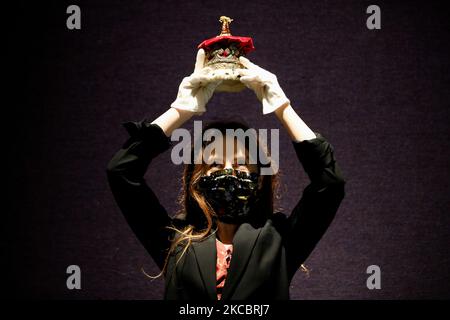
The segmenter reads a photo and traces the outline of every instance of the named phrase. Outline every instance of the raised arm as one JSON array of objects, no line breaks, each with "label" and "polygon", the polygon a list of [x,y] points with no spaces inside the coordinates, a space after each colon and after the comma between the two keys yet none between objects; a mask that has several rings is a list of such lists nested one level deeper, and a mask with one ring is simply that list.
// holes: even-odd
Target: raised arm
[{"label": "raised arm", "polygon": [[247,68],[240,71],[241,81],[254,91],[258,99],[262,102],[263,114],[274,112],[292,139],[297,156],[311,181],[304,191],[301,198],[284,224],[281,228],[287,256],[289,278],[292,278],[296,271],[312,251],[331,223],[345,194],[344,188],[345,180],[339,167],[335,160],[333,147],[320,133],[312,131],[294,110],[279,84],[276,76],[268,71],[250,62],[247,58],[241,57],[241,63]]},{"label": "raised arm", "polygon": [[145,180],[144,176],[152,159],[169,148],[171,144],[169,137],[174,130],[182,125],[195,114],[201,114],[206,111],[205,107],[218,83],[211,82],[203,73],[204,53],[202,49],[197,55],[197,60],[193,74],[184,78],[180,85],[177,98],[168,110],[152,122],[146,119],[138,122],[127,122],[123,124],[130,136],[122,147],[107,164],[107,175],[109,184],[114,197],[118,205],[134,233],[153,258],[159,267],[163,267],[167,251],[171,244],[169,238],[171,233],[166,227],[171,226],[171,219]]},{"label": "raised arm", "polygon": [[170,147],[170,141],[159,126],[145,119],[138,122],[128,122],[123,124],[130,136],[120,150],[116,152],[107,165],[107,174],[109,185],[116,202],[132,230],[160,268],[163,266],[166,252],[170,245],[167,226],[171,225],[171,220],[165,209],[160,203],[156,196],[147,183],[144,176],[152,159]]},{"label": "raised arm", "polygon": [[293,141],[299,142],[316,138],[315,134],[306,124],[295,111],[289,103],[275,110],[275,113],[277,117],[287,131]]},{"label": "raised arm", "polygon": [[300,266],[307,258],[313,250],[331,223],[345,195],[345,179],[336,161],[332,145],[320,133],[315,132],[316,138],[305,140],[299,142],[293,141],[296,154],[309,178],[310,182],[304,190],[301,198],[287,219],[286,230],[284,237],[290,278],[292,277]]}]

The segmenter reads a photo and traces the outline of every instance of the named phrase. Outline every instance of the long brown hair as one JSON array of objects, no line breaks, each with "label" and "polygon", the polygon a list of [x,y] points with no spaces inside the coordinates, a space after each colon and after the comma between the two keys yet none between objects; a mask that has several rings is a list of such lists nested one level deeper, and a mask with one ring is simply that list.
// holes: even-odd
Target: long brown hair
[{"label": "long brown hair", "polygon": [[[215,218],[216,214],[197,187],[200,177],[204,175],[208,169],[208,165],[202,161],[202,164],[195,164],[194,160],[198,155],[195,154],[193,141],[191,148],[191,163],[185,165],[182,180],[183,187],[178,200],[181,208],[173,219],[174,224],[168,228],[176,232],[168,253],[166,257],[164,265],[160,274],[152,278],[156,278],[166,273],[169,257],[177,247],[182,247],[181,253],[177,259],[177,264],[186,252],[193,241],[200,241],[206,238],[216,227]],[[274,212],[274,200],[278,184],[278,173],[271,175],[262,175],[258,193],[257,201],[251,210],[250,218],[248,222],[255,227],[261,227]],[[203,141],[203,133],[209,129],[218,129],[222,134],[226,134],[226,129],[241,129],[245,131],[251,128],[246,124],[240,121],[228,120],[226,121],[217,121],[209,123],[203,128],[201,137],[202,151],[211,141]],[[257,148],[263,148],[265,155],[270,159],[269,153],[261,143],[260,139],[256,138]],[[258,171],[264,166],[258,157]],[[175,225],[181,225],[184,227],[178,227]],[[267,159],[263,162],[266,163]],[[177,221],[182,223],[178,224]]]}]

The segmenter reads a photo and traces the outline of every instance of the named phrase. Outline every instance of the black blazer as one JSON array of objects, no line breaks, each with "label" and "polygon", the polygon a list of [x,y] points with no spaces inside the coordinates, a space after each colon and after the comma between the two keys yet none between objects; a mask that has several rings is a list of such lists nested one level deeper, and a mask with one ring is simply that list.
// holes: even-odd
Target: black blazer
[{"label": "black blazer", "polygon": [[[247,222],[240,225],[233,239],[233,254],[222,294],[222,300],[250,300],[289,299],[289,285],[296,271],[309,255],[332,221],[345,194],[344,188],[345,180],[335,160],[331,144],[319,133],[315,132],[316,138],[293,143],[298,158],[311,181],[304,190],[302,196],[289,217],[276,211],[263,227],[255,228]],[[107,165],[107,175],[111,190],[118,205],[134,233],[161,269],[170,245],[171,231],[166,226],[175,225],[179,227],[183,226],[183,219],[170,217],[144,179],[144,175],[152,159],[170,147],[171,143],[160,127],[145,119],[137,122],[127,122],[123,124],[130,136],[123,146],[113,157]],[[165,279],[165,299],[188,300],[217,300],[216,289],[216,237],[213,231],[206,239],[193,243],[175,268],[175,263],[180,250],[176,250],[169,258],[168,267]]]}]

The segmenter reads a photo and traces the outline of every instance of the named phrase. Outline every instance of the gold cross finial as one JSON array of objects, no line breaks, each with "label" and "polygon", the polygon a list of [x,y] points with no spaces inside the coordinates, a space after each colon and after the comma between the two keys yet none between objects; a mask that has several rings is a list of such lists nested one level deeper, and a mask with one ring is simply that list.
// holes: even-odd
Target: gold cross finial
[{"label": "gold cross finial", "polygon": [[218,36],[231,36],[229,25],[229,24],[234,20],[229,17],[225,16],[221,16],[219,20],[222,24],[221,34]]}]

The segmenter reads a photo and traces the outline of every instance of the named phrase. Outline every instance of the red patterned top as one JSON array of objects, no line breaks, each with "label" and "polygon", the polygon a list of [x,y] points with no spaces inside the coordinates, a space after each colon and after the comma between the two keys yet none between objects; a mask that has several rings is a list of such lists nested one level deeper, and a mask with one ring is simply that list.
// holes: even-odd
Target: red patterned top
[{"label": "red patterned top", "polygon": [[222,291],[224,286],[227,275],[227,270],[229,267],[232,255],[233,249],[233,244],[225,244],[220,241],[216,238],[217,259],[216,264],[216,287],[218,300],[220,300],[222,295]]}]

